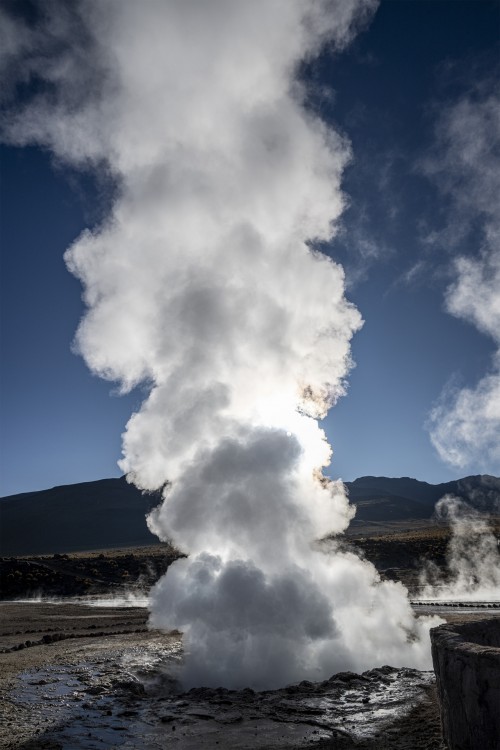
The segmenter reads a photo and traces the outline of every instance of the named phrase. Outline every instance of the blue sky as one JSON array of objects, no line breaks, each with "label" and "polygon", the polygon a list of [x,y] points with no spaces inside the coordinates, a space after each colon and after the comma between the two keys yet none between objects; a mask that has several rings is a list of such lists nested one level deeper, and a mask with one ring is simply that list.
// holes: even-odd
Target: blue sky
[{"label": "blue sky", "polygon": [[[485,323],[479,331],[472,315],[453,315],[445,309],[446,294],[455,280],[454,261],[458,256],[485,257],[484,238],[491,211],[482,207],[466,219],[446,174],[454,152],[442,136],[446,114],[468,97],[483,103],[498,61],[500,3],[483,0],[412,2],[384,0],[367,28],[342,52],[327,50],[306,65],[301,75],[310,89],[309,106],[350,140],[353,158],[343,173],[342,186],[349,199],[337,237],[321,248],[345,266],[349,299],[356,304],[366,323],[353,339],[352,351],[356,366],[349,378],[349,390],[322,423],[335,451],[330,474],[348,480],[364,475],[411,476],[431,482],[441,482],[467,474],[499,472],[494,452],[486,449],[457,465],[441,458],[429,438],[429,414],[447,387],[472,389],[492,368],[496,339]],[[1,151],[1,360],[1,495],[119,475],[120,436],[132,411],[138,409],[145,393],[139,387],[120,397],[113,385],[90,374],[83,360],[70,349],[83,308],[80,283],[66,269],[62,254],[86,227],[93,227],[107,214],[114,188],[97,173],[67,167],[44,147],[4,145]]]}]

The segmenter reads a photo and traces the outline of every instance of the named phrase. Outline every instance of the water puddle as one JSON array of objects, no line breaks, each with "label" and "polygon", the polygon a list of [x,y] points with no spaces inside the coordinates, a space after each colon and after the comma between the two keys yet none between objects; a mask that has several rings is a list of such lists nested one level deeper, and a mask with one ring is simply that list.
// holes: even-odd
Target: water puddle
[{"label": "water puddle", "polygon": [[318,741],[340,737],[356,741],[374,736],[406,713],[421,700],[425,690],[433,681],[433,674],[386,667],[357,675],[343,672],[322,683],[305,682],[279,690],[257,693],[251,690],[232,691],[224,689],[196,688],[184,693],[176,679],[183,654],[180,640],[163,636],[155,641],[115,649],[101,654],[97,659],[27,671],[19,675],[10,699],[29,709],[34,734],[39,738],[39,748],[56,746],[61,750],[115,748],[175,748],[179,750],[284,748],[312,746]]}]

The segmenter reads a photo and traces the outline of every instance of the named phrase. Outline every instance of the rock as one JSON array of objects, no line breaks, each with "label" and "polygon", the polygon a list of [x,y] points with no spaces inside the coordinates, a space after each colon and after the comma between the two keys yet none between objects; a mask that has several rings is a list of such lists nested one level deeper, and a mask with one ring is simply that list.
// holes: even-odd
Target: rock
[{"label": "rock", "polygon": [[160,722],[165,723],[169,723],[175,721],[178,717],[177,715],[171,714],[166,714],[161,716],[160,717]]},{"label": "rock", "polygon": [[138,681],[134,680],[115,680],[112,684],[115,689],[121,690],[136,696],[143,696],[145,693],[145,689],[143,684]]},{"label": "rock", "polygon": [[105,692],[105,688],[103,686],[99,685],[92,685],[92,686],[87,687],[86,692],[91,695],[99,695]]},{"label": "rock", "polygon": [[431,629],[432,656],[437,680],[443,735],[450,750],[497,750],[500,746],[500,623],[497,618],[457,624],[447,624]]},{"label": "rock", "polygon": [[345,672],[340,672],[332,676],[328,681],[335,681],[350,682],[359,678],[358,674],[348,671],[343,671]]}]

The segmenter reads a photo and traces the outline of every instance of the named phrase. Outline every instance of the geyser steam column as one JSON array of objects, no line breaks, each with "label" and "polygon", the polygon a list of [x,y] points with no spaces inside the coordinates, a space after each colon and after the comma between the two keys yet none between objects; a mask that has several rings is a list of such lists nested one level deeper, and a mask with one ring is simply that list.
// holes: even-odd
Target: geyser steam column
[{"label": "geyser steam column", "polygon": [[163,504],[150,518],[150,527],[162,538],[172,538],[190,557],[175,563],[151,595],[152,625],[183,628],[186,638],[185,683],[214,685],[272,687],[301,678],[321,679],[342,668],[364,668],[385,662],[430,667],[429,623],[415,620],[404,587],[380,580],[374,568],[351,553],[319,550],[316,539],[346,529],[351,515],[342,485],[321,478],[331,452],[317,421],[344,391],[344,380],[351,365],[348,343],[361,324],[359,312],[345,299],[343,269],[309,246],[315,240],[329,240],[344,203],[339,180],[349,156],[349,144],[304,107],[304,90],[294,77],[300,61],[317,53],[326,40],[342,48],[374,8],[373,0],[280,0],[179,2],[122,0],[55,7],[55,17],[42,16],[41,28],[26,30],[12,49],[21,65],[34,66],[30,46],[43,46],[43,65],[37,73],[49,80],[21,110],[11,112],[10,139],[18,143],[41,142],[70,163],[111,170],[119,184],[118,198],[102,227],[82,235],[65,255],[69,269],[83,282],[88,309],[76,336],[77,347],[93,371],[127,389],[144,382],[150,386],[149,396],[126,426],[122,467],[139,487],[153,490],[168,483]]}]

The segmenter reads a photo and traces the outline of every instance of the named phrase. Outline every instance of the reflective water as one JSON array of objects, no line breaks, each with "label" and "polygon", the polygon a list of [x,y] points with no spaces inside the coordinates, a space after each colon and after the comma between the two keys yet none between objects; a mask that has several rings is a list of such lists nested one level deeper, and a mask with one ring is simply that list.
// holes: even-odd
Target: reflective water
[{"label": "reflective water", "polygon": [[207,748],[286,748],[303,746],[304,741],[311,744],[339,735],[357,740],[373,736],[411,710],[422,698],[424,691],[433,681],[433,674],[386,667],[358,675],[342,673],[322,683],[302,683],[279,690],[256,693],[250,690],[237,691],[199,688],[183,693],[176,679],[182,653],[180,640],[159,638],[150,643],[121,647],[102,653],[101,658],[24,672],[19,677],[11,699],[30,708],[34,724],[43,724],[45,738],[53,740],[63,750],[72,750],[77,747],[92,750],[105,747],[137,748],[174,747],[184,750]]}]

